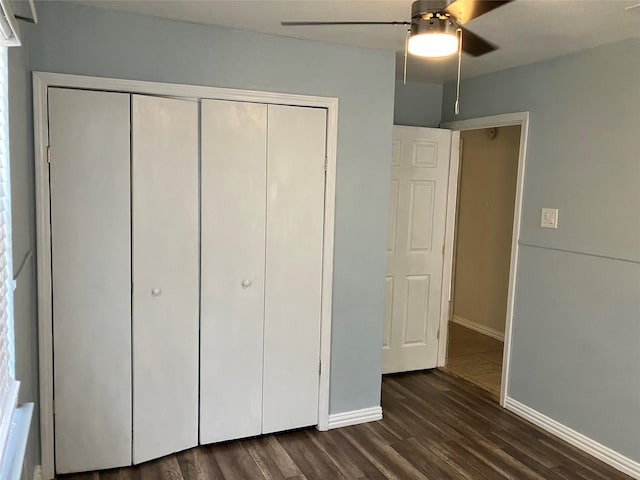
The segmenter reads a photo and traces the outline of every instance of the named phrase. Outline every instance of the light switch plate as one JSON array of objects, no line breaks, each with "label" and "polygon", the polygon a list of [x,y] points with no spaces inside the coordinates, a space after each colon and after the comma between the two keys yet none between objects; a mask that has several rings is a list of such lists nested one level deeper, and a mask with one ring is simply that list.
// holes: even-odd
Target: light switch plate
[{"label": "light switch plate", "polygon": [[541,217],[541,227],[546,228],[550,228],[557,229],[558,215],[558,209],[550,208],[542,208]]}]

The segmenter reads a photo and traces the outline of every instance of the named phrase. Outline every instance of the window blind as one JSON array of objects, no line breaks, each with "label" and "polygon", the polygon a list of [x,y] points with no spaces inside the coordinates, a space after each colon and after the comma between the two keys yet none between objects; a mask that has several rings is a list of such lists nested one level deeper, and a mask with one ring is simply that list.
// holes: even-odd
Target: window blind
[{"label": "window blind", "polygon": [[7,47],[0,47],[0,466],[4,457],[6,444],[12,416],[17,403],[18,384],[15,380],[14,365],[13,336],[13,297],[14,285],[12,267],[11,236],[11,210],[10,191],[8,102],[8,56]]}]

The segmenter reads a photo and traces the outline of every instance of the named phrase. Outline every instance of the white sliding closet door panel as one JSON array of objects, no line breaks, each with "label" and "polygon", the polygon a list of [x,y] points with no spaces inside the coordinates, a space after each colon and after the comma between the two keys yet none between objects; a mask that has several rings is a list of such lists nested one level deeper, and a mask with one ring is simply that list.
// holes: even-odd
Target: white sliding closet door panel
[{"label": "white sliding closet door panel", "polygon": [[198,206],[198,104],[192,101],[132,95],[132,179],[133,277],[133,463],[139,463],[197,445],[198,419],[199,254]]},{"label": "white sliding closet door panel", "polygon": [[263,433],[317,424],[318,397],[324,200],[326,109],[268,105],[268,149],[265,308],[263,416]]},{"label": "white sliding closet door panel", "polygon": [[202,137],[201,264],[201,339],[200,440],[202,444],[261,434],[264,293],[264,281],[266,174],[266,105],[238,102],[203,100],[201,118]]},{"label": "white sliding closet door panel", "polygon": [[55,402],[55,460],[57,473],[97,470],[131,464],[131,303],[130,234],[130,98],[128,94],[48,88],[51,161],[50,172],[53,303],[54,392]]}]

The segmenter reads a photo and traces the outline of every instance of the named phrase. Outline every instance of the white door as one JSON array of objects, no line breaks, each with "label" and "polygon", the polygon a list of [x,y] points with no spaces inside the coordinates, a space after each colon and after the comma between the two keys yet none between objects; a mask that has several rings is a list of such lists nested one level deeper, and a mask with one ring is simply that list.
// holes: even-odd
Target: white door
[{"label": "white door", "polygon": [[451,131],[440,129],[394,126],[392,157],[385,300],[385,311],[383,345],[383,373],[433,368],[437,366],[438,332],[440,315],[447,192],[451,142]]},{"label": "white door", "polygon": [[318,404],[322,266],[325,173],[324,168],[326,133],[326,109],[268,105],[268,141],[266,227],[266,271],[264,317],[264,363],[262,432],[266,433],[317,424]]},{"label": "white door", "polygon": [[55,427],[55,460],[57,473],[97,470],[131,464],[131,296],[130,215],[130,98],[128,94],[49,88],[48,93],[49,109],[51,222]]},{"label": "white door", "polygon": [[200,440],[203,444],[261,434],[264,301],[266,185],[267,105],[226,101],[202,100],[201,233],[201,297]]},{"label": "white door", "polygon": [[139,463],[198,445],[199,232],[198,159],[199,154],[198,137],[199,123],[197,102],[148,96],[132,95],[132,222],[133,282],[133,463]]}]

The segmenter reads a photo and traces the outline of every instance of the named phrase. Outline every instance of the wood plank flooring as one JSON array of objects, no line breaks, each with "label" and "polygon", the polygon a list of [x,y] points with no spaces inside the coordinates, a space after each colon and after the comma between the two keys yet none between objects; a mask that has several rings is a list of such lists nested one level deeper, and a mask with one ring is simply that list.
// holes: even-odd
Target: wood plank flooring
[{"label": "wood plank flooring", "polygon": [[137,466],[93,473],[62,476],[66,480],[347,480],[369,479],[426,480],[461,479],[610,480],[630,478],[530,424],[501,408],[476,386],[438,371],[425,371],[387,376],[383,379],[382,404],[385,418],[381,421],[322,432],[308,429],[196,448]]}]

